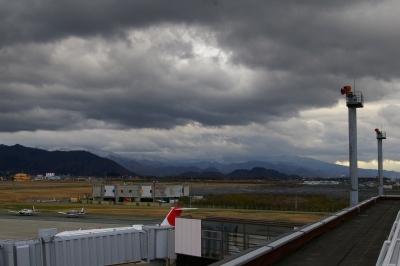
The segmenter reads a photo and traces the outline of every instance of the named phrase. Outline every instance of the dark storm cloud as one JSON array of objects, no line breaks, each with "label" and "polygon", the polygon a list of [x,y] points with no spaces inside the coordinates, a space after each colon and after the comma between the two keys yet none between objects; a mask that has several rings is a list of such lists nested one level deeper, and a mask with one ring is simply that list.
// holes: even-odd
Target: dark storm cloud
[{"label": "dark storm cloud", "polygon": [[398,78],[398,72],[399,62],[391,58],[399,53],[396,47],[399,42],[399,37],[395,34],[398,21],[395,15],[398,6],[391,10],[386,5],[386,9],[382,9],[383,3],[373,3],[363,2],[362,4],[353,2],[335,1],[336,6],[320,5],[313,6],[300,2],[291,6],[280,5],[275,8],[265,6],[253,11],[251,23],[239,23],[236,27],[226,34],[225,38],[220,37],[220,42],[233,50],[233,61],[250,66],[291,72],[307,76],[312,75],[333,75],[337,77],[358,78],[372,76],[378,79],[387,79]]},{"label": "dark storm cloud", "polygon": [[[0,5],[0,53],[0,130],[8,132],[20,131],[80,129],[90,127],[125,129],[132,128],[172,128],[194,122],[207,126],[242,125],[253,123],[265,123],[297,116],[300,110],[335,105],[340,96],[339,88],[353,78],[389,81],[398,78],[399,61],[390,59],[399,57],[398,47],[396,7],[390,10],[391,2],[345,1],[324,2],[318,1],[111,1],[18,1],[3,1]],[[195,38],[218,49],[206,62],[197,58]],[[370,99],[379,99],[389,92],[383,89],[378,92],[364,83],[364,94],[369,93]]]},{"label": "dark storm cloud", "polygon": [[81,1],[77,0],[67,0],[57,1],[49,0],[39,1],[33,0],[27,1],[18,0],[14,1],[1,1],[1,22],[2,44],[7,45],[20,42],[48,42],[63,38],[69,35],[84,37],[98,35],[118,37],[125,34],[124,30],[132,27],[139,28],[164,22],[191,23],[199,20],[210,21],[214,20],[217,14],[212,1],[184,1],[180,0],[166,1],[142,1],[138,0],[128,1],[118,0],[114,1],[96,0]]}]

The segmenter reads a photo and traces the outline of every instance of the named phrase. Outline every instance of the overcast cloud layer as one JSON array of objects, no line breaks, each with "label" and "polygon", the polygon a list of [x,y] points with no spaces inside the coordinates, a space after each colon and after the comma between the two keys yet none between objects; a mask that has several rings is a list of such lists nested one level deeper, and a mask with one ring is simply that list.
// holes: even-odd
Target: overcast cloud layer
[{"label": "overcast cloud layer", "polygon": [[345,164],[348,160],[348,119],[345,98],[338,90],[345,85],[352,85],[356,79],[356,91],[362,91],[365,100],[364,108],[357,109],[358,129],[358,158],[362,168],[376,168],[377,147],[374,129],[382,126],[388,137],[383,144],[385,170],[400,170],[400,156],[397,150],[400,143],[399,117],[400,37],[398,28],[400,24],[400,1],[251,1],[202,0],[140,1],[64,0],[58,1],[0,1],[0,133],[0,143],[8,145],[18,144],[34,147],[92,147],[123,154],[140,154],[177,159],[192,159],[222,161],[260,159],[275,155],[296,155]]}]

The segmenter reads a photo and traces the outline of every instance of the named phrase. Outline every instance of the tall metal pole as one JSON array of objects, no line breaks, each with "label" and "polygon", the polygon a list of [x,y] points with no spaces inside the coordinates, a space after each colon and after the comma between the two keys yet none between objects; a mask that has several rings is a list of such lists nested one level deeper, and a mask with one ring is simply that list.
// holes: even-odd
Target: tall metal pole
[{"label": "tall metal pole", "polygon": [[379,139],[378,137],[378,168],[379,186],[379,194],[380,196],[384,195],[383,192],[383,169],[382,152],[382,139]]},{"label": "tall metal pole", "polygon": [[358,172],[357,149],[357,131],[356,108],[352,107],[348,107],[349,129],[349,151],[350,173],[350,206],[354,206],[354,205],[358,204]]},{"label": "tall metal pole", "polygon": [[153,202],[155,202],[155,192],[156,184],[155,186],[156,181],[153,181],[152,194]]},{"label": "tall metal pole", "polygon": [[191,176],[191,182],[189,194],[190,203],[190,207],[192,207],[192,198],[190,194],[190,192],[192,189],[193,178]]},{"label": "tall metal pole", "polygon": [[351,86],[345,86],[340,90],[342,95],[346,94],[346,104],[348,108],[349,132],[349,158],[350,168],[349,166],[350,174],[350,206],[358,205],[358,185],[357,146],[357,123],[356,108],[362,108],[364,99],[361,92],[352,91]]},{"label": "tall metal pole", "polygon": [[296,189],[295,204],[295,211],[297,211],[297,205],[298,201],[297,192],[297,186],[298,180],[296,180]]},{"label": "tall metal pole", "polygon": [[380,196],[384,195],[383,190],[383,166],[382,147],[382,140],[385,139],[386,139],[386,132],[382,131],[380,131],[377,127],[376,130],[375,128],[378,145],[378,169],[379,187],[379,194]]}]

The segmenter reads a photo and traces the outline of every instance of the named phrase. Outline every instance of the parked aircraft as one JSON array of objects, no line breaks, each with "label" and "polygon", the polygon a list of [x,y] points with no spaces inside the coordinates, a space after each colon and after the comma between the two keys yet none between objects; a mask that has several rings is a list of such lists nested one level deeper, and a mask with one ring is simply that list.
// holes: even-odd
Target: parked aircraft
[{"label": "parked aircraft", "polygon": [[175,226],[175,218],[180,216],[183,210],[194,210],[198,208],[188,208],[176,207],[172,207],[170,211],[167,215],[166,217],[161,224],[158,225],[161,226]]},{"label": "parked aircraft", "polygon": [[[129,227],[123,227],[98,229],[78,230],[61,232],[55,235],[60,237],[67,236],[72,236],[88,234],[100,233],[107,232],[123,230],[132,229],[142,230],[143,225],[133,225]],[[198,208],[188,208],[176,207],[172,207],[170,211],[165,218],[162,223],[158,224],[158,226],[175,226],[175,218],[181,215],[182,211],[185,210],[194,210]]]},{"label": "parked aircraft", "polygon": [[23,209],[19,211],[13,211],[9,210],[8,212],[17,213],[21,215],[27,215],[29,216],[33,214],[34,213],[36,213],[34,206],[32,206],[32,209]]},{"label": "parked aircraft", "polygon": [[72,217],[76,217],[75,218],[81,215],[82,215],[86,214],[84,210],[84,208],[82,208],[81,211],[72,210],[68,212],[58,212],[59,214],[63,214],[67,215],[68,218]]}]

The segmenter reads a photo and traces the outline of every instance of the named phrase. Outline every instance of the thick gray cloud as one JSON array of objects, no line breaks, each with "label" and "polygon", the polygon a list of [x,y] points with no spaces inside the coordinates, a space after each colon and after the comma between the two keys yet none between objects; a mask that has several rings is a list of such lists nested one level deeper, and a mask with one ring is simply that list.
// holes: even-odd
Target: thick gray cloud
[{"label": "thick gray cloud", "polygon": [[[340,161],[346,157],[346,138],[339,138],[347,129],[338,127],[343,121],[327,117],[339,102],[346,110],[339,88],[356,80],[357,89],[362,91],[368,104],[382,104],[381,110],[367,118],[369,123],[377,123],[381,114],[392,124],[396,124],[397,103],[386,104],[385,99],[396,99],[399,86],[399,38],[398,31],[400,4],[395,1],[222,1],[101,1],[23,1],[18,0],[0,2],[0,86],[0,131],[8,142],[12,142],[12,133],[34,132],[39,141],[41,132],[72,133],[96,130],[97,137],[112,130],[140,135],[141,144],[125,145],[129,138],[122,133],[120,143],[90,143],[95,146],[128,152],[140,146],[140,150],[151,151],[158,155],[185,154],[195,148],[204,158],[209,150],[218,157],[262,157],[265,153],[274,154],[290,153],[315,157],[334,158],[340,153]],[[365,160],[373,160],[373,148],[368,150]],[[303,114],[310,110],[316,110],[310,118]],[[195,136],[184,138],[187,129]],[[318,116],[318,110],[323,110],[325,116]],[[373,125],[366,123],[365,132]],[[178,140],[167,143],[172,137]]]}]

